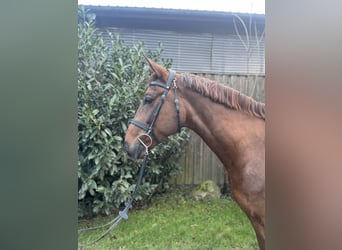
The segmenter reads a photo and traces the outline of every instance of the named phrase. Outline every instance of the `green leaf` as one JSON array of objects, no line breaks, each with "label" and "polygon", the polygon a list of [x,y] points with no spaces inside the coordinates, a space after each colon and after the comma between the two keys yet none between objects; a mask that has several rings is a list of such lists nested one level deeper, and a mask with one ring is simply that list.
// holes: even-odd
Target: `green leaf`
[{"label": "green leaf", "polygon": [[99,110],[98,109],[94,109],[92,112],[95,117],[99,112]]},{"label": "green leaf", "polygon": [[100,159],[101,158],[97,157],[95,159],[95,164],[98,165],[100,161]]},{"label": "green leaf", "polygon": [[93,152],[92,151],[89,155],[88,153],[87,159],[90,160],[95,158],[96,156],[97,155]]},{"label": "green leaf", "polygon": [[112,132],[107,128],[105,128],[105,132],[111,137],[112,137]]},{"label": "green leaf", "polygon": [[122,137],[120,136],[113,136],[113,139],[117,141],[122,141]]},{"label": "green leaf", "polygon": [[103,186],[98,186],[96,190],[96,191],[100,193],[104,193],[105,189]]},{"label": "green leaf", "polygon": [[125,122],[121,122],[121,127],[123,132],[126,132],[127,128],[127,126]]},{"label": "green leaf", "polygon": [[112,98],[110,100],[109,105],[112,106],[113,106],[114,103],[117,98],[117,96],[115,93]]}]

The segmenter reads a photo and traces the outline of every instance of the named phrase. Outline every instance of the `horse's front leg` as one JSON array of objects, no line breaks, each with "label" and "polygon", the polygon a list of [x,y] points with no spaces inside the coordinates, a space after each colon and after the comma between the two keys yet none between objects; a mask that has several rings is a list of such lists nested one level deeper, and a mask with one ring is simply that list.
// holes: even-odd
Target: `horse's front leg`
[{"label": "horse's front leg", "polygon": [[253,217],[249,219],[251,220],[256,235],[260,250],[265,250],[265,230],[264,225],[259,218],[258,218]]},{"label": "horse's front leg", "polygon": [[264,195],[251,195],[247,195],[244,193],[235,190],[235,193],[233,189],[233,195],[236,201],[240,207],[245,213],[251,222],[252,225],[256,235],[260,250],[265,250],[265,214],[264,199]]}]

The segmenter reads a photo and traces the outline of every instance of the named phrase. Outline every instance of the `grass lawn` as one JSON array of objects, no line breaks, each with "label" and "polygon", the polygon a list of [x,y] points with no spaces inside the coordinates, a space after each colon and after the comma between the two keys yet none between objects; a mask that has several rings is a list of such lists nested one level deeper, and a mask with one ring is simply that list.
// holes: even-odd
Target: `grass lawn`
[{"label": "grass lawn", "polygon": [[[250,222],[234,201],[229,198],[222,198],[209,201],[196,201],[188,197],[185,193],[178,191],[174,191],[167,194],[155,197],[150,205],[138,210],[131,209],[128,214],[129,217],[127,221],[122,220],[118,226],[108,235],[100,241],[85,249],[101,249],[112,250],[116,249],[127,250],[136,250],[140,249],[153,250],[163,250],[224,249],[258,249],[256,239]],[[116,214],[108,217],[100,217],[85,221],[80,221],[79,228],[101,225],[116,217]],[[79,241],[81,244],[95,239],[105,230],[93,231],[80,236]]]}]

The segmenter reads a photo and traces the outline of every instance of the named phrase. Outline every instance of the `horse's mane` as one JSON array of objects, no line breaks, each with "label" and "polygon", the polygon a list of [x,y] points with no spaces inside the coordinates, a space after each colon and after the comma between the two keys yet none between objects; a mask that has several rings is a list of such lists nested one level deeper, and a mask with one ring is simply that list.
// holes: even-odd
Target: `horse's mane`
[{"label": "horse's mane", "polygon": [[245,95],[238,91],[225,85],[219,83],[215,81],[202,77],[187,73],[181,73],[181,80],[186,88],[191,89],[200,94],[209,98],[214,102],[219,103],[231,109],[239,111],[243,111],[254,116],[265,120],[265,104],[257,101],[250,97]]}]

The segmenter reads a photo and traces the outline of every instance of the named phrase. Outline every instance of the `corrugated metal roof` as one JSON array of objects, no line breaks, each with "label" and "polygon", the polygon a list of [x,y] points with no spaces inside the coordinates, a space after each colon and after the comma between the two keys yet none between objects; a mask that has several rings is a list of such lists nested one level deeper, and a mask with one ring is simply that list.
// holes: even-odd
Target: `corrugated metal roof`
[{"label": "corrugated metal roof", "polygon": [[96,22],[97,26],[102,28],[111,27],[137,29],[149,29],[164,30],[180,32],[208,33],[225,34],[235,34],[233,22],[237,14],[244,22],[248,23],[252,17],[259,32],[264,31],[265,16],[260,14],[250,14],[210,11],[179,10],[173,9],[142,8],[126,7],[114,7],[92,6],[84,6],[96,15]]},{"label": "corrugated metal roof", "polygon": [[188,1],[185,5],[180,3],[176,1],[141,1],[127,2],[127,0],[120,1],[104,0],[99,1],[93,0],[78,0],[78,5],[82,6],[83,5],[95,7],[103,7],[128,8],[151,9],[167,10],[188,11],[195,11],[218,12],[230,12],[246,14],[246,13],[259,14],[265,14],[265,9],[264,11],[265,6],[262,2],[252,6],[251,7],[250,3],[240,3],[240,5],[232,5],[226,2],[220,3],[216,2],[209,5],[198,4],[198,2],[194,1]]}]

